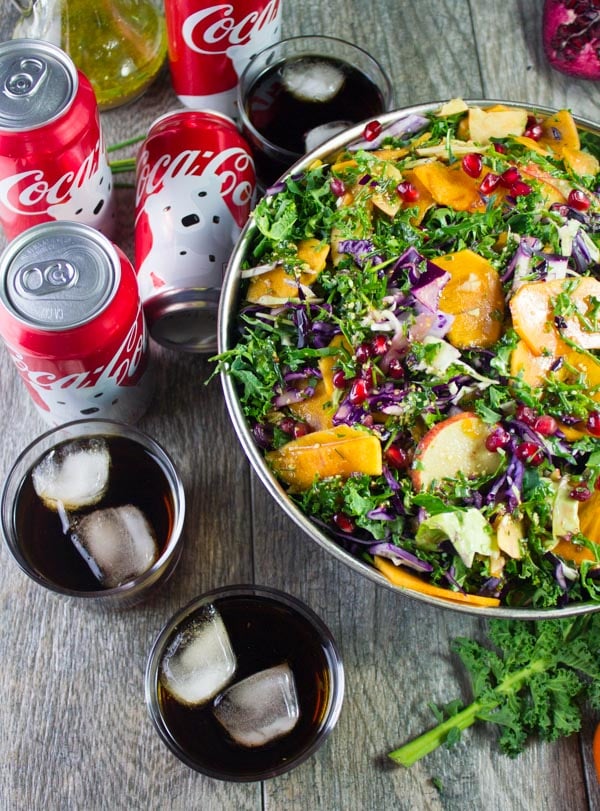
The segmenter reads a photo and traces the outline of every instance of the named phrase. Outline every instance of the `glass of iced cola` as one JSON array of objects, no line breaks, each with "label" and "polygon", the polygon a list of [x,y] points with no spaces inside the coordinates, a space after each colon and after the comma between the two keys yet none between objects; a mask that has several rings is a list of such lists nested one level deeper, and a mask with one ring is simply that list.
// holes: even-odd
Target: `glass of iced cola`
[{"label": "glass of iced cola", "polygon": [[180,557],[185,506],[183,485],[171,459],[160,445],[139,429],[115,421],[91,419],[68,423],[40,435],[21,453],[7,476],[1,496],[0,511],[2,531],[9,550],[19,566],[33,580],[53,592],[95,607],[124,607],[142,600],[151,588],[165,581],[174,569]]},{"label": "glass of iced cola", "polygon": [[287,772],[312,756],[333,729],[341,711],[344,689],[343,666],[332,634],[319,617],[304,602],[268,586],[225,586],[200,596],[178,612],[158,634],[148,660],[145,682],[146,701],[151,719],[163,741],[177,757],[194,770],[218,779],[238,782],[262,780]]}]

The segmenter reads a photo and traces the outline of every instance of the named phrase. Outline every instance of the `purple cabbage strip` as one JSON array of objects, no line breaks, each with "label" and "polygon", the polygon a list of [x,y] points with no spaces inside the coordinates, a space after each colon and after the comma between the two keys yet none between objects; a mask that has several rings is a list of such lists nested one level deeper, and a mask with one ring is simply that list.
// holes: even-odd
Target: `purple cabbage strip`
[{"label": "purple cabbage strip", "polygon": [[496,577],[490,577],[483,584],[477,593],[482,596],[487,596],[498,597],[500,589],[501,583],[500,578]]},{"label": "purple cabbage strip", "polygon": [[513,454],[504,473],[498,477],[486,495],[485,501],[488,505],[495,504],[505,504],[511,513],[519,506],[523,483],[525,468],[524,463]]},{"label": "purple cabbage strip", "polygon": [[505,283],[513,278],[517,269],[524,271],[524,274],[529,273],[533,256],[541,249],[542,245],[541,241],[537,237],[523,236],[520,241],[504,273],[501,277],[501,281]]},{"label": "purple cabbage strip", "polygon": [[569,589],[569,584],[565,575],[565,569],[563,561],[552,552],[547,552],[544,557],[554,565],[554,577],[561,590],[566,593]]},{"label": "purple cabbage strip", "polygon": [[451,586],[453,586],[458,591],[464,594],[466,590],[459,584],[454,575],[454,567],[452,567],[444,572],[444,577]]},{"label": "purple cabbage strip", "polygon": [[369,263],[372,265],[378,265],[385,261],[383,257],[375,253],[376,249],[372,241],[367,239],[348,239],[339,241],[338,250],[351,256],[360,268],[364,268]]},{"label": "purple cabbage strip", "polygon": [[272,426],[257,422],[252,426],[251,430],[254,440],[258,447],[264,450],[268,450],[271,449],[273,441],[273,430]]},{"label": "purple cabbage strip", "polygon": [[411,289],[412,295],[420,306],[428,311],[435,312],[438,310],[438,305],[441,292],[444,287],[450,278],[450,274],[446,271],[431,262],[427,262],[426,269],[415,280],[411,279],[412,284]]},{"label": "purple cabbage strip", "polygon": [[276,407],[280,408],[303,401],[313,396],[314,392],[314,386],[307,386],[301,389],[290,388],[274,397],[273,403]]},{"label": "purple cabbage strip", "polygon": [[571,257],[573,260],[577,272],[584,273],[589,267],[592,261],[592,257],[589,251],[589,248],[580,229],[575,236],[572,245]]},{"label": "purple cabbage strip", "polygon": [[406,277],[411,287],[411,296],[407,303],[411,304],[417,314],[417,326],[423,327],[424,334],[441,338],[446,335],[454,320],[454,316],[439,310],[439,299],[442,290],[450,278],[450,274],[421,255],[412,245],[394,263],[391,278],[395,280],[401,271]]},{"label": "purple cabbage strip", "polygon": [[413,554],[389,542],[379,542],[370,546],[368,550],[370,554],[384,557],[393,561],[397,561],[419,572],[429,572],[433,571],[433,566],[427,562],[421,560]]}]

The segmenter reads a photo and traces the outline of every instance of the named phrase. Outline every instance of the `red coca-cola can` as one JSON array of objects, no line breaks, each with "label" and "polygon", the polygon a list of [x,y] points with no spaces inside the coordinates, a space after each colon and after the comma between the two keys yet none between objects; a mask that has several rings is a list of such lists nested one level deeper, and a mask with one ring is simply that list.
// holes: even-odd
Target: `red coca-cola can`
[{"label": "red coca-cola can", "polygon": [[90,83],[61,49],[47,42],[31,39],[16,39],[0,43],[0,222],[8,240],[38,223],[56,220],[76,221],[95,227],[110,237],[114,232],[115,219],[111,173],[104,146],[95,94]]},{"label": "red coca-cola can", "polygon": [[149,405],[154,387],[147,332],[134,269],[127,257],[108,238],[89,226],[68,222],[49,222],[32,227],[14,239],[0,256],[0,334],[40,414],[49,424],[56,425],[86,416],[94,416],[126,422],[137,422]]},{"label": "red coca-cola can", "polygon": [[215,112],[184,110],[164,114],[153,123],[136,157],[135,267],[150,334],[159,343],[173,349],[208,353],[216,349],[216,322],[219,297],[226,266],[238,236],[249,215],[255,187],[254,165],[248,145],[231,119]]},{"label": "red coca-cola can", "polygon": [[239,77],[252,57],[264,48],[279,40],[281,31],[281,0],[238,0],[228,3],[217,3],[205,0],[165,0],[169,60],[173,87],[181,102],[188,107],[216,110],[236,118],[236,89]]}]

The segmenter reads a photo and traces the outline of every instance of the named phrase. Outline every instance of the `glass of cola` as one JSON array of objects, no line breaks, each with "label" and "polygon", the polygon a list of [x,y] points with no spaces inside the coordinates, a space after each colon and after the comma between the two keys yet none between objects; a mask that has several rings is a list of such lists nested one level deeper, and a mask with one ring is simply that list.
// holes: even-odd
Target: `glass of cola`
[{"label": "glass of cola", "polygon": [[314,753],[334,728],[342,707],[344,688],[343,666],[334,639],[322,620],[304,603],[280,591],[261,585],[220,587],[197,598],[174,615],[157,636],[149,657],[145,680],[146,703],[151,718],[162,740],[181,761],[198,772],[220,780],[244,782],[268,779],[293,769]]},{"label": "glass of cola", "polygon": [[390,109],[392,102],[392,89],[390,81],[383,68],[375,58],[358,46],[337,38],[316,35],[281,40],[260,52],[247,64],[238,84],[238,112],[242,131],[254,154],[258,186],[264,191],[301,157],[351,125],[380,115]]},{"label": "glass of cola", "polygon": [[165,581],[172,573],[180,558],[185,508],[183,485],[170,457],[160,445],[139,429],[115,421],[90,419],[75,421],[50,430],[38,437],[21,453],[7,476],[0,500],[1,527],[8,549],[19,566],[32,580],[53,592],[95,608],[127,607],[145,598],[151,588]]}]

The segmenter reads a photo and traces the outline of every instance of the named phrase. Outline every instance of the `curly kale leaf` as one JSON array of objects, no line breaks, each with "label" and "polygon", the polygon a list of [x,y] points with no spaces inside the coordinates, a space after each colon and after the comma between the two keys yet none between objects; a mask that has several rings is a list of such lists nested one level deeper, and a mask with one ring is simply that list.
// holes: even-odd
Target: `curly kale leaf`
[{"label": "curly kale leaf", "polygon": [[578,731],[581,725],[582,704],[586,699],[595,709],[600,707],[600,612],[580,617],[527,623],[521,620],[490,620],[488,630],[489,645],[483,645],[469,638],[458,638],[452,641],[452,648],[469,672],[474,699],[471,704],[455,712],[432,729],[389,754],[394,762],[409,766],[441,745],[455,743],[460,732],[478,721],[490,722],[500,727],[499,748],[505,754],[514,758],[523,751],[529,738],[536,735],[543,741],[553,741]]}]

